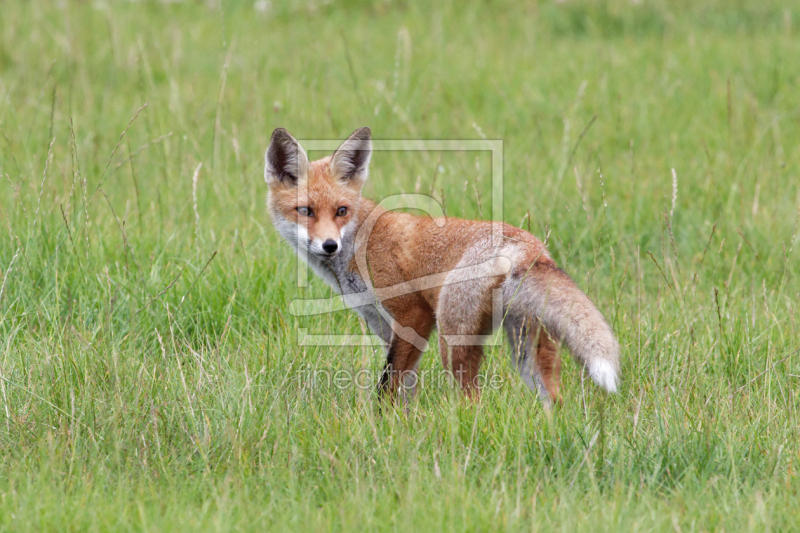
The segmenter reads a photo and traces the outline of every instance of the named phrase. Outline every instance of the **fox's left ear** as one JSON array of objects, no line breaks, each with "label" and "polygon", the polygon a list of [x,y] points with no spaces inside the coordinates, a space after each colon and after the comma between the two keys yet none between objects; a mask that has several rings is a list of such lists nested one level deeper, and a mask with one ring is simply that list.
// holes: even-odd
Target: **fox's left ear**
[{"label": "fox's left ear", "polygon": [[367,178],[372,149],[371,138],[371,130],[367,127],[362,127],[354,132],[334,153],[331,160],[331,172],[339,179],[347,183],[359,186],[363,185]]},{"label": "fox's left ear", "polygon": [[265,180],[270,187],[280,186],[289,187],[296,187],[301,180],[307,179],[309,163],[306,153],[295,138],[286,130],[282,128],[276,128],[272,134],[270,144],[265,155]]}]

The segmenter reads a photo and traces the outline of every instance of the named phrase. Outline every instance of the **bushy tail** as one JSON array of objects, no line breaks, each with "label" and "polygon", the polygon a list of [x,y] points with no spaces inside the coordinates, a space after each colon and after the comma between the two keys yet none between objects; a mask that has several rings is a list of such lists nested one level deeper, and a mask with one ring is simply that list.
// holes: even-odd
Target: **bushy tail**
[{"label": "bushy tail", "polygon": [[620,377],[619,346],[611,329],[601,313],[565,272],[553,266],[537,263],[522,274],[510,276],[504,285],[504,298],[509,314],[521,318],[540,321],[552,337],[565,343],[573,355],[586,369],[589,375],[597,385],[610,392],[616,392]]}]

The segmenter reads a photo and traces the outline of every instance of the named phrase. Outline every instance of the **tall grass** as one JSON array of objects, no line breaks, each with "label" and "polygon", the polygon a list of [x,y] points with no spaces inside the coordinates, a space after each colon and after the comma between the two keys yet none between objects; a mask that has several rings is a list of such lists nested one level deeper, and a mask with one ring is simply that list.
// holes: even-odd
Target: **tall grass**
[{"label": "tall grass", "polygon": [[[634,530],[789,529],[796,524],[800,369],[797,305],[800,300],[800,119],[799,9],[791,2],[496,2],[475,4],[391,2],[52,2],[6,0],[0,15],[0,435],[0,528],[13,530],[200,529]],[[474,405],[461,402],[444,383],[422,388],[409,413],[378,408],[373,389],[306,380],[310,372],[379,371],[382,355],[373,348],[300,346],[298,332],[360,334],[363,327],[351,312],[295,319],[287,310],[292,299],[330,295],[321,281],[297,288],[296,259],[273,231],[266,212],[262,159],[272,129],[283,125],[300,139],[340,138],[367,124],[378,139],[500,138],[504,141],[504,213],[492,214],[489,154],[376,152],[365,194],[377,199],[399,192],[430,192],[452,216],[501,219],[547,238],[550,252],[607,315],[624,349],[621,393],[607,398],[566,358],[563,407],[548,415],[516,377],[504,346],[489,349],[483,371],[503,381]],[[440,368],[434,349],[423,357],[423,371]]]}]

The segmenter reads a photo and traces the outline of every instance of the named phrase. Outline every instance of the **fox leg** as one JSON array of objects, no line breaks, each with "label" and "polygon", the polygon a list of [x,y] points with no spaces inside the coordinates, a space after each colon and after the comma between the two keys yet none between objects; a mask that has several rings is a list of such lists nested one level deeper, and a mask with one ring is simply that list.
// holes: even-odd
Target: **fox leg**
[{"label": "fox leg", "polygon": [[523,381],[531,391],[537,393],[544,404],[549,405],[553,402],[560,403],[560,372],[561,362],[558,356],[557,347],[548,334],[537,321],[532,324],[511,315],[506,315],[505,328],[512,350],[512,359],[520,374]]},{"label": "fox leg", "polygon": [[558,404],[561,403],[560,386],[560,381],[561,361],[558,353],[556,344],[546,331],[540,325],[538,335],[538,340],[536,349],[535,366],[542,382],[549,396],[549,399]]},{"label": "fox leg", "polygon": [[442,287],[437,308],[437,316],[439,335],[440,355],[443,364],[452,374],[466,396],[477,401],[480,394],[479,370],[484,354],[483,344],[493,330],[493,311],[494,307],[493,290],[497,285],[497,279],[492,277],[478,277],[478,278],[462,282],[447,283]]},{"label": "fox leg", "polygon": [[512,362],[519,372],[523,381],[529,389],[540,397],[545,402],[549,401],[547,390],[537,370],[531,354],[528,339],[528,332],[529,326],[522,320],[518,320],[514,317],[507,315],[504,324],[509,342],[511,346]]},{"label": "fox leg", "polygon": [[[415,345],[400,337],[393,332],[388,346],[386,363],[378,384],[378,390],[381,395],[388,395],[392,399],[395,393],[402,388],[404,399],[407,402],[415,391],[417,378],[416,371],[422,353]],[[413,313],[405,314],[395,321],[403,327],[410,327],[421,337],[427,341],[435,323],[432,312],[422,309],[415,309]]]},{"label": "fox leg", "polygon": [[363,318],[372,334],[380,338],[387,346],[390,344],[392,335],[392,330],[391,326],[384,318],[375,306],[366,306],[356,309],[357,313]]},{"label": "fox leg", "polygon": [[422,353],[412,344],[393,334],[387,353],[387,359],[378,384],[378,390],[380,395],[392,401],[398,391],[402,392],[404,401],[406,405],[416,386],[416,367]]},{"label": "fox leg", "polygon": [[439,344],[442,363],[452,374],[464,394],[471,399],[477,400],[480,395],[480,384],[478,380],[479,370],[483,357],[483,346],[457,345],[451,345],[446,339],[446,335],[441,334],[440,328]]}]

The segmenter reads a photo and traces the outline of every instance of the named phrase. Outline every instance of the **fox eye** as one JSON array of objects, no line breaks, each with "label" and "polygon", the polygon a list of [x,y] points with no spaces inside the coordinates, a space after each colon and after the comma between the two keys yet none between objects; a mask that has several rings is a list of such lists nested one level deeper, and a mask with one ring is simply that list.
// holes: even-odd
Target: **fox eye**
[{"label": "fox eye", "polygon": [[339,207],[337,211],[337,216],[342,217],[347,215],[347,208],[343,206],[341,207]]},{"label": "fox eye", "polygon": [[310,207],[304,206],[300,206],[302,207],[297,207],[297,212],[302,216],[314,217],[313,216],[313,212]]}]

